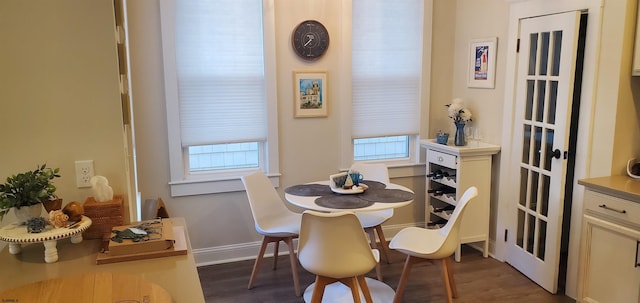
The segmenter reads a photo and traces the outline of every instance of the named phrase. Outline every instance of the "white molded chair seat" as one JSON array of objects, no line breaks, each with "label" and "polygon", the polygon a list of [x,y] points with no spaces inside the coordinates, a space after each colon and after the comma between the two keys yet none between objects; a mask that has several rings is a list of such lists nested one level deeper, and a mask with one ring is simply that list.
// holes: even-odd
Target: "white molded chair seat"
[{"label": "white molded chair seat", "polygon": [[452,303],[452,298],[457,297],[457,291],[453,275],[453,269],[451,258],[457,247],[459,242],[459,229],[462,219],[464,211],[469,203],[478,193],[476,187],[472,186],[463,193],[456,206],[448,222],[441,229],[428,229],[416,227],[409,227],[402,230],[391,240],[389,247],[407,255],[402,274],[400,278],[394,299],[394,303],[400,302],[403,294],[405,284],[412,266],[417,263],[430,260],[441,260],[443,279],[449,303]]},{"label": "white molded chair seat", "polygon": [[[387,263],[390,263],[388,245],[382,229],[382,224],[392,217],[394,213],[394,209],[389,209],[385,210],[368,212],[358,212],[356,215],[361,223],[362,226],[369,236],[373,248],[378,248],[376,241],[375,234],[377,233],[378,237],[380,240],[381,251]],[[383,163],[371,163],[355,162],[350,169],[352,171],[356,171],[362,174],[365,180],[377,181],[388,185],[390,182],[387,166]],[[378,279],[382,280],[381,270],[378,267]]]},{"label": "white molded chair seat", "polygon": [[254,280],[260,267],[266,248],[269,243],[275,243],[274,250],[274,258],[273,269],[276,269],[277,265],[279,242],[282,241],[286,243],[289,249],[289,255],[294,283],[294,289],[297,296],[301,295],[297,271],[297,260],[293,245],[293,239],[298,237],[300,228],[301,214],[290,211],[284,204],[282,200],[266,175],[260,171],[244,176],[243,175],[242,180],[246,190],[255,224],[256,231],[263,236],[261,247],[255,262],[249,282],[248,289],[252,289]]},{"label": "white molded chair seat", "polygon": [[373,302],[364,275],[376,267],[380,256],[376,249],[371,249],[367,239],[356,216],[350,212],[323,213],[312,211],[305,211],[302,216],[302,220],[298,248],[298,254],[301,265],[310,272],[316,275],[316,280],[311,299],[312,303],[321,302],[326,285],[336,282],[341,282],[350,288],[354,302],[360,302],[360,288],[367,303]]}]

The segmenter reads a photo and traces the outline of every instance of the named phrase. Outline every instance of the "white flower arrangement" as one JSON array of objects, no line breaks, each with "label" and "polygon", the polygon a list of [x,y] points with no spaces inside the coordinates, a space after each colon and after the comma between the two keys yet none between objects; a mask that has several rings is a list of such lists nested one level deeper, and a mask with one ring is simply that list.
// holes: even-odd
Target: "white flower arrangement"
[{"label": "white flower arrangement", "polygon": [[457,98],[452,101],[452,103],[447,105],[448,109],[448,116],[453,119],[454,123],[465,123],[472,120],[472,114],[470,110],[464,106],[461,98]]}]

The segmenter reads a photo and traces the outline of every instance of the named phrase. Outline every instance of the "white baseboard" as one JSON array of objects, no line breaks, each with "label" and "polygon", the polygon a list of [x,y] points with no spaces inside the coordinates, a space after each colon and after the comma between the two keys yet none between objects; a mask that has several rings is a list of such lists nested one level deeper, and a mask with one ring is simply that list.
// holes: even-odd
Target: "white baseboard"
[{"label": "white baseboard", "polygon": [[[221,246],[204,248],[193,249],[193,253],[195,260],[197,266],[202,266],[246,260],[251,260],[255,259],[261,245],[261,241],[255,241],[257,242],[252,242]],[[420,225],[413,224],[387,225],[383,226],[383,231],[388,242],[401,230],[406,227],[419,226],[424,227],[424,223],[416,223]],[[285,243],[280,243],[279,252],[282,255],[288,255],[288,248]],[[265,256],[273,256],[273,245],[269,245],[265,253]],[[293,241],[296,250],[298,244],[297,239]]]}]

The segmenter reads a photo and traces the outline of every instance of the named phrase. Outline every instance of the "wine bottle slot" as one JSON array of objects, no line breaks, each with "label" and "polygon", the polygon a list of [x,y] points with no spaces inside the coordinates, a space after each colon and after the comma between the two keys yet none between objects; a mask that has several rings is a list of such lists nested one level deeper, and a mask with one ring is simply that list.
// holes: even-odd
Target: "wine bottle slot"
[{"label": "wine bottle slot", "polygon": [[450,211],[455,209],[455,206],[453,205],[449,205],[442,207],[438,208],[434,208],[433,212],[437,213],[445,211]]}]

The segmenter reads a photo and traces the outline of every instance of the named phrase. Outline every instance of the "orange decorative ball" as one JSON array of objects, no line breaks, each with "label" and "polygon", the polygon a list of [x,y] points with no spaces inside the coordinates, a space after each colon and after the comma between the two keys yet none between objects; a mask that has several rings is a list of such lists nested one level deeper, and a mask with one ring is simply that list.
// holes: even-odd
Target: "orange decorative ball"
[{"label": "orange decorative ball", "polygon": [[83,205],[78,202],[74,201],[69,203],[62,209],[62,210],[64,214],[68,215],[69,219],[69,221],[77,221],[81,220],[82,216],[84,213],[84,209]]}]

